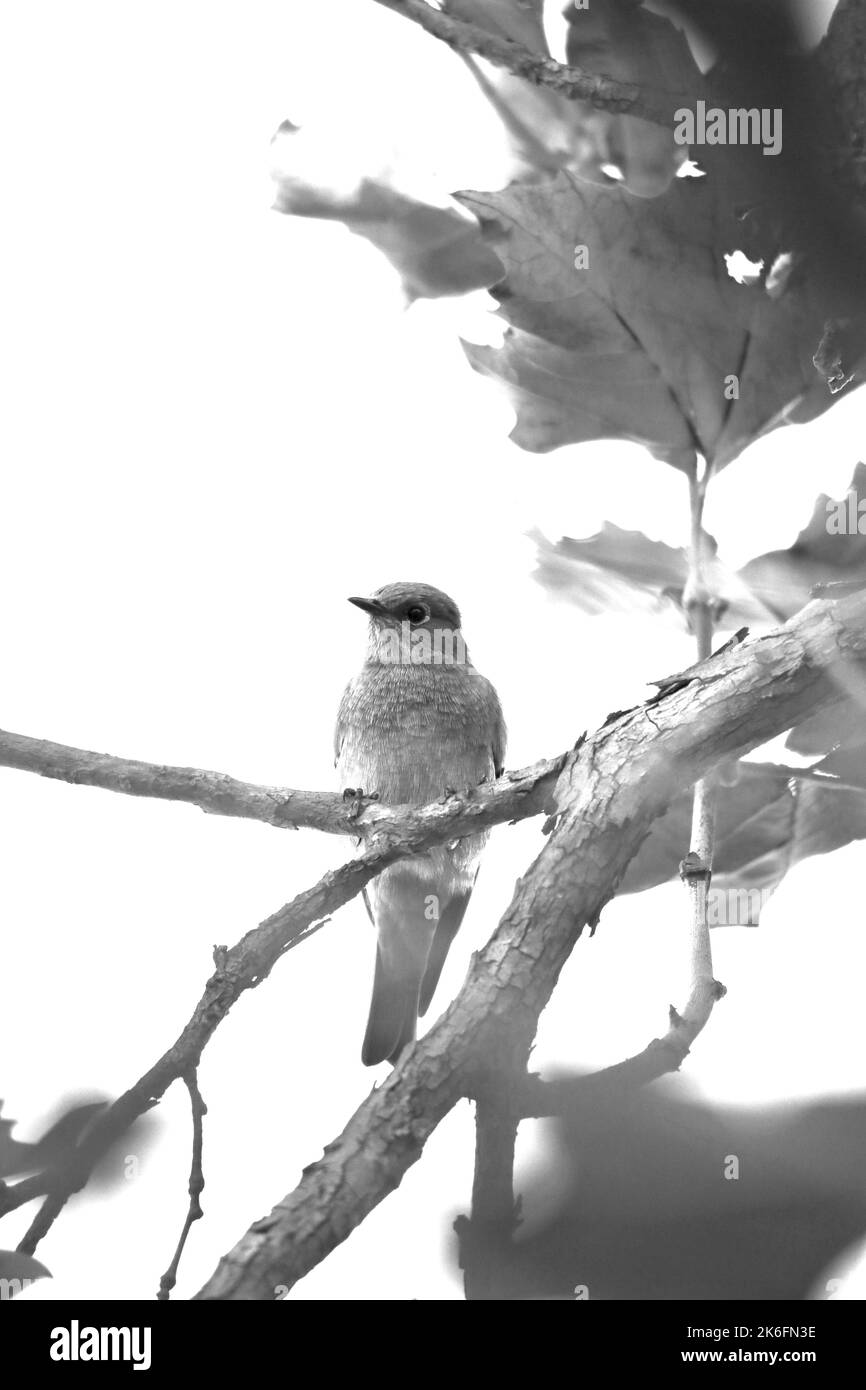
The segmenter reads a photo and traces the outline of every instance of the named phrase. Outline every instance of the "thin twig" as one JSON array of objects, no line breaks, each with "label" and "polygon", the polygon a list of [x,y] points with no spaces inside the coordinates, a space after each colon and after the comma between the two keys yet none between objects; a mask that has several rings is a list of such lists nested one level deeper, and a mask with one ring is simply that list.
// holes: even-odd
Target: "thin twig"
[{"label": "thin twig", "polygon": [[161,1278],[157,1297],[157,1301],[168,1301],[172,1290],[175,1286],[179,1265],[192,1224],[203,1216],[200,1198],[205,1185],[202,1164],[203,1134],[203,1118],[207,1110],[198,1086],[196,1069],[192,1068],[184,1073],[183,1079],[189,1092],[193,1125],[192,1158],[188,1189],[189,1203],[187,1214],[171,1264]]}]

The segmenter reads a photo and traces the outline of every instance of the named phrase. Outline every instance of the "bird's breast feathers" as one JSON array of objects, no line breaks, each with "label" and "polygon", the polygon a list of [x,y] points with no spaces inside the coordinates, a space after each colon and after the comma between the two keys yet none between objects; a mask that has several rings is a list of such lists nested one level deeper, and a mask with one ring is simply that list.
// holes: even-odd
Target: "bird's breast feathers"
[{"label": "bird's breast feathers", "polygon": [[497,774],[504,751],[504,728],[498,699],[492,685],[469,665],[437,668],[370,664],[348,685],[341,704],[336,731],[337,764],[341,787],[359,786],[378,793],[383,803],[423,803],[443,794],[447,788],[463,790]]}]

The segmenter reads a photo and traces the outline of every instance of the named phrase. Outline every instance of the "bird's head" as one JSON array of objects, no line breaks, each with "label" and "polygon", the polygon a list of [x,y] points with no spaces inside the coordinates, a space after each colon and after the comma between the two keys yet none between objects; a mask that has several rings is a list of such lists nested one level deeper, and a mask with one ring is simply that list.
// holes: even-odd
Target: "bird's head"
[{"label": "bird's head", "polygon": [[370,616],[368,661],[414,665],[443,665],[470,664],[460,629],[461,617],[456,603],[444,592],[426,583],[397,582],[382,587],[369,597],[352,597],[348,600]]}]

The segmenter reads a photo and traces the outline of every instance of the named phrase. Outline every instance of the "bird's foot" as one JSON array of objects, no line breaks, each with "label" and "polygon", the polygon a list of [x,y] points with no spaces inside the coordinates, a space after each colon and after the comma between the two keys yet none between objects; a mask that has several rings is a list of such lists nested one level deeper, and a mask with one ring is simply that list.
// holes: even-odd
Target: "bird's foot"
[{"label": "bird's foot", "polygon": [[443,796],[440,799],[440,804],[444,804],[451,799],[470,799],[476,794],[477,786],[471,784],[463,787],[462,790],[449,785],[445,787]]},{"label": "bird's foot", "polygon": [[356,820],[368,804],[379,800],[380,794],[376,792],[365,793],[364,788],[345,788],[342,793],[344,802],[350,803],[348,815],[350,820]]}]

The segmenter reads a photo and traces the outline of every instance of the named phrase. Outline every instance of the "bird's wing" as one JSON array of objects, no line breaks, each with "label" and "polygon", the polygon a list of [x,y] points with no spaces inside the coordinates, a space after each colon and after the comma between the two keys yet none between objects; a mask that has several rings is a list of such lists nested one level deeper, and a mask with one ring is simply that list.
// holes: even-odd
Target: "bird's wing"
[{"label": "bird's wing", "polygon": [[373,914],[368,894],[366,887],[361,890],[361,895],[369,917],[372,924],[375,928],[376,924]]},{"label": "bird's wing", "polygon": [[499,777],[503,772],[507,741],[507,730],[502,711],[496,692],[491,685],[494,704],[495,719],[491,750],[495,776]]},{"label": "bird's wing", "polygon": [[352,690],[353,682],[349,681],[345,689],[339,707],[334,734],[334,758],[335,766],[338,765],[345,736],[348,717],[349,698]]}]

